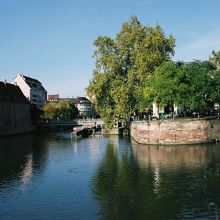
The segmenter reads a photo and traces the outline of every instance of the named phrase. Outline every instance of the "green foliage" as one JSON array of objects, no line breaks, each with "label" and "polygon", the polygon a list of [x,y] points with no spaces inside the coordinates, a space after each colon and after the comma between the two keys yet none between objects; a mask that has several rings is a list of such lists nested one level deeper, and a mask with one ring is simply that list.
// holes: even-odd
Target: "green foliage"
[{"label": "green foliage", "polygon": [[75,119],[78,115],[78,110],[74,103],[71,101],[66,100],[62,100],[57,103],[49,103],[49,102],[45,104],[43,110],[44,110],[44,114],[46,119],[54,120],[58,119],[63,120],[68,120]]},{"label": "green foliage", "polygon": [[51,120],[55,120],[57,118],[56,107],[56,103],[52,103],[48,102],[44,104],[43,109],[45,118]]},{"label": "green foliage", "polygon": [[215,68],[211,62],[207,61],[202,62],[200,61],[193,61],[193,62],[185,64],[184,68],[186,81],[188,85],[187,90],[182,90],[179,98],[180,98],[184,95],[181,94],[188,92],[187,97],[185,100],[185,106],[189,106],[190,109],[204,110],[208,108],[209,107],[213,107],[215,101],[213,96],[212,94],[212,90],[217,88],[213,88],[215,79],[214,80],[213,73],[215,69]]},{"label": "green foliage", "polygon": [[99,36],[94,43],[95,48],[94,55],[96,59],[96,65],[93,73],[93,77],[87,89],[88,94],[93,101],[97,111],[99,112],[107,127],[112,127],[116,120],[121,120],[124,124],[129,116],[133,114],[135,110],[139,107],[139,102],[143,94],[143,87],[151,74],[154,72],[155,67],[159,66],[162,62],[170,60],[174,53],[175,40],[172,36],[166,37],[160,26],[153,27],[143,26],[136,17],[131,17],[130,21],[123,24],[121,29],[115,39],[105,36]]},{"label": "green foliage", "polygon": [[168,63],[163,63],[160,67],[156,68],[154,75],[151,76],[149,81],[147,81],[146,86],[144,90],[144,95],[146,98],[148,104],[152,104],[154,101],[159,103],[162,105],[164,105],[168,103],[173,102],[175,94],[176,94],[177,86],[177,77],[179,73],[178,71],[178,67],[172,62],[166,62]]},{"label": "green foliage", "polygon": [[220,104],[220,70],[217,70],[212,72],[211,79],[208,85],[207,84],[207,89],[209,92],[207,98],[212,99],[214,103]]},{"label": "green foliage", "polygon": [[217,51],[217,52],[213,50],[212,53],[213,54],[209,57],[209,61],[213,63],[217,68],[218,69],[220,69],[220,51]]},{"label": "green foliage", "polygon": [[37,105],[31,104],[31,114],[32,124],[36,124],[40,121],[42,114],[43,116],[43,111],[36,106]]},{"label": "green foliage", "polygon": [[218,103],[220,98],[220,72],[215,70],[215,66],[208,61],[200,62],[202,61],[193,61],[193,62],[182,64],[171,62],[167,62],[163,63],[160,67],[156,68],[154,75],[151,76],[150,80],[146,83],[144,91],[144,96],[150,105],[155,101],[159,103],[162,107],[168,104],[176,104],[180,108],[187,110],[199,110],[201,111],[214,106],[214,103]]}]

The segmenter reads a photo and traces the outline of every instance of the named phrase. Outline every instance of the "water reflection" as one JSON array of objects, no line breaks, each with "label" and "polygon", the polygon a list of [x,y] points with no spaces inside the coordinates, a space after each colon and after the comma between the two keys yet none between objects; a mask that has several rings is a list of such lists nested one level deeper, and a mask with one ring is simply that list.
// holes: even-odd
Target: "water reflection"
[{"label": "water reflection", "polygon": [[[95,136],[91,136],[89,137],[89,141],[87,143],[87,149],[86,149],[88,153],[88,159],[92,160],[90,161],[95,161],[97,158],[99,154],[100,156],[101,151],[100,150],[101,141],[103,140],[103,136],[101,135],[97,135]],[[79,148],[81,147],[81,142],[73,141],[73,152],[75,156],[77,156],[80,150]]]},{"label": "water reflection", "polygon": [[220,146],[216,144],[198,145],[174,146],[151,146],[139,144],[132,140],[132,149],[133,153],[138,161],[139,165],[144,169],[150,165],[156,168],[160,167],[165,168],[172,168],[177,169],[181,167],[186,167],[190,168],[203,167],[207,165],[216,161],[220,161],[220,153],[219,148]]},{"label": "water reflection", "polygon": [[18,136],[1,139],[0,142],[0,213],[0,219],[51,219],[87,219],[90,217],[94,219],[96,212],[96,202],[91,196],[90,188],[88,186],[88,182],[94,161],[94,155],[91,161],[88,157],[88,151],[92,155],[100,154],[98,149],[101,149],[100,142],[97,142],[97,148],[95,150],[96,140],[84,139],[78,142],[78,151],[77,155],[73,154],[73,143],[70,138],[70,133],[63,133]]},{"label": "water reflection", "polygon": [[10,190],[14,190],[15,186],[11,187],[11,184],[24,187],[31,179],[33,175],[33,172],[38,173],[42,172],[46,162],[47,154],[45,154],[45,148],[41,147],[41,143],[44,146],[45,139],[42,139],[40,146],[38,141],[33,134],[24,135],[14,136],[0,139],[0,191]]},{"label": "water reflection", "polygon": [[[32,165],[30,165],[30,164],[32,160],[32,138],[33,137],[29,136],[26,138],[22,135],[23,136],[7,138],[0,139],[0,158],[1,156],[0,165],[0,185],[5,182],[9,182],[7,183],[13,182],[13,180],[19,178],[24,180],[25,175],[26,176],[30,176],[30,173],[32,173]],[[4,184],[4,188],[8,185]],[[1,186],[0,191],[2,188]]]},{"label": "water reflection", "polygon": [[96,172],[92,179],[92,189],[96,198],[101,203],[100,217],[103,219],[202,219],[207,219],[214,218],[214,214],[209,212],[208,207],[209,203],[213,201],[220,206],[220,145],[182,146],[173,147],[153,146],[140,145],[133,141],[131,145],[132,150],[132,154],[126,151],[117,152],[117,148],[122,146],[115,146],[114,143],[109,143],[106,147],[105,153],[96,170]]},{"label": "water reflection", "polygon": [[90,218],[98,219],[212,219],[215,215],[209,213],[208,206],[213,201],[220,207],[220,144],[214,145],[166,147],[139,145],[126,139],[122,139],[117,136],[93,136],[75,142],[71,141],[69,133],[59,133],[38,136],[32,135],[11,137],[0,140],[0,219],[86,219]]}]

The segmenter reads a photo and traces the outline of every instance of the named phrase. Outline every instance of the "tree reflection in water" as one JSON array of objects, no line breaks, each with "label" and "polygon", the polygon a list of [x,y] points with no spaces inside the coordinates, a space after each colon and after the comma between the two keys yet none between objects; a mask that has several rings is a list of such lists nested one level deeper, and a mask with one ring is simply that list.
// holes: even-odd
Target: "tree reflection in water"
[{"label": "tree reflection in water", "polygon": [[131,149],[132,153],[127,152],[119,153],[116,145],[112,144],[108,144],[102,160],[98,166],[95,174],[92,179],[92,187],[94,194],[101,205],[100,216],[103,219],[198,219],[209,219],[215,215],[209,212],[208,207],[209,203],[213,201],[220,206],[220,145],[182,146],[173,147],[153,146],[142,145],[132,142]]}]

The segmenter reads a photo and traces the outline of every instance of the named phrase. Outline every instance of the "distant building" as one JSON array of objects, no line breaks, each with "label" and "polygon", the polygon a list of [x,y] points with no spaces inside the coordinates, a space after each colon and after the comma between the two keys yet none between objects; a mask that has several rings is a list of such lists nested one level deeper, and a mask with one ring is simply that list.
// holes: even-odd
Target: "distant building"
[{"label": "distant building", "polygon": [[47,101],[50,102],[58,102],[60,100],[59,95],[60,94],[55,94],[57,95],[48,95],[48,97]]},{"label": "distant building", "polygon": [[68,101],[70,101],[74,103],[77,108],[79,112],[79,116],[82,117],[87,118],[96,117],[98,115],[95,111],[90,100],[89,101],[86,97],[68,98],[70,97],[61,98],[60,99],[59,94],[55,95],[48,95],[48,97],[47,101],[49,102],[53,102],[55,103],[63,100]]},{"label": "distant building", "polygon": [[59,97],[59,94],[57,94],[53,95],[55,94],[50,95],[52,94],[48,95],[47,102],[55,102],[56,103],[62,100],[69,101],[76,103],[77,103],[77,98],[72,98],[74,97],[71,98],[67,97],[63,98]]},{"label": "distant building", "polygon": [[47,92],[43,86],[42,87],[42,83],[37,80],[33,78],[28,77],[20,74],[19,73],[15,79],[14,79],[13,83],[15,83],[18,85],[25,96],[30,102],[31,104],[35,104],[37,107],[42,108],[44,104],[47,100]]},{"label": "distant building", "polygon": [[0,136],[16,134],[29,132],[32,130],[31,121],[31,106],[29,102],[23,94],[21,90],[18,86],[4,82],[0,82]]},{"label": "distant building", "polygon": [[93,110],[92,103],[85,97],[77,97],[76,102],[76,107],[78,108],[79,114],[82,117],[93,117]]}]

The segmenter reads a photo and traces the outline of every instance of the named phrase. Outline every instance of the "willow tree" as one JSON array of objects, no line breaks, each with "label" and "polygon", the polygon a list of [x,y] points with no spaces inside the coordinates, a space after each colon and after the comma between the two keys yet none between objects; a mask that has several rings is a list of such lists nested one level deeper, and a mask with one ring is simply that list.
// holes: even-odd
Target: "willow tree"
[{"label": "willow tree", "polygon": [[96,61],[92,79],[87,89],[87,92],[94,104],[96,109],[99,113],[107,126],[108,127],[112,127],[115,121],[120,120],[124,123],[134,112],[138,108],[141,98],[143,95],[143,87],[148,79],[149,77],[160,64],[165,61],[169,61],[174,54],[175,40],[172,35],[166,37],[161,27],[158,25],[154,27],[147,26],[143,26],[137,18],[138,17],[131,17],[130,21],[123,24],[119,33],[117,34],[115,39],[107,36],[99,36],[94,42],[95,49],[94,54]]}]

